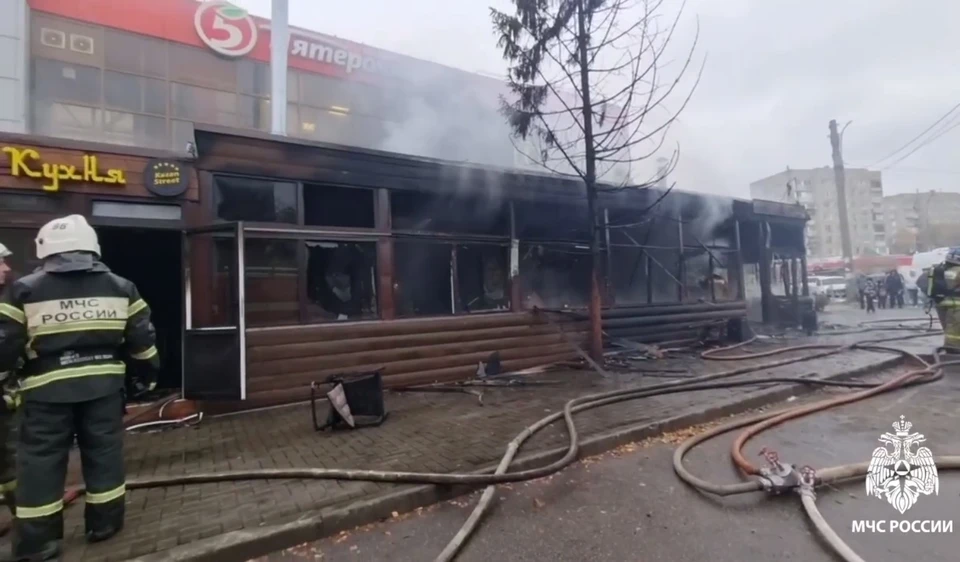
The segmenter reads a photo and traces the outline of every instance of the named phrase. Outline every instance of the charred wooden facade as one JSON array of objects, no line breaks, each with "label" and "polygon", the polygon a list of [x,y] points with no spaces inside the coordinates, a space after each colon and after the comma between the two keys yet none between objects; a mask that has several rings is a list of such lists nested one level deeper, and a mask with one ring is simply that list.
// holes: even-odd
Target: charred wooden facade
[{"label": "charred wooden facade", "polygon": [[[196,131],[196,157],[189,161],[170,155],[31,137],[6,138],[7,144],[36,148],[43,162],[71,165],[81,179],[66,179],[56,193],[42,190],[42,177],[15,176],[11,158],[0,159],[0,240],[22,237],[21,256],[31,255],[33,230],[51,217],[74,211],[86,215],[99,229],[108,265],[137,282],[154,307],[168,368],[162,382],[169,387],[182,387],[185,398],[218,402],[221,408],[256,407],[307,399],[310,383],[332,374],[381,370],[389,387],[468,378],[495,351],[507,370],[521,369],[576,357],[568,339],[586,341],[589,290],[589,231],[582,185],[577,181],[211,128]],[[746,315],[751,294],[770,295],[770,261],[776,248],[788,248],[801,256],[805,216],[790,208],[693,193],[635,189],[605,192],[600,197],[604,226],[603,324],[606,337],[652,342],[696,339],[704,327]],[[176,166],[187,179],[177,195],[143,186],[143,172],[156,161]],[[97,155],[100,168],[124,171],[125,187],[107,187],[84,177],[85,156]],[[534,308],[558,311],[550,322],[530,311]],[[127,204],[103,207],[102,201]]]},{"label": "charred wooden facade", "polygon": [[[190,295],[187,346],[205,350],[220,344],[231,358],[224,369],[205,363],[189,370],[213,375],[186,383],[188,396],[242,400],[256,406],[306,399],[309,383],[333,374],[381,369],[389,387],[467,378],[495,351],[510,370],[576,357],[566,338],[585,339],[588,328],[585,313],[589,291],[589,230],[581,184],[574,180],[498,170],[210,128],[196,132],[201,202],[212,226],[189,235]],[[746,314],[743,238],[758,257],[760,227],[768,223],[749,202],[676,191],[666,194],[653,189],[604,192],[601,196],[604,221],[604,331],[608,337],[651,342],[693,339],[707,326]],[[535,308],[567,312],[556,317],[568,334],[531,312]],[[782,214],[773,218],[802,233],[804,217]],[[238,369],[243,376],[226,381],[221,378]]]}]

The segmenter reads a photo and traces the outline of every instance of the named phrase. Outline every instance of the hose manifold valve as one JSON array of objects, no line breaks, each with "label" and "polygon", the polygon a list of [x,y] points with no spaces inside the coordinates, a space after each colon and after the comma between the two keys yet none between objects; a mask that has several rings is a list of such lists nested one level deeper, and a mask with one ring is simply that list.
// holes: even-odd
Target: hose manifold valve
[{"label": "hose manifold valve", "polygon": [[770,466],[760,468],[759,472],[760,476],[759,480],[764,490],[770,492],[778,494],[783,492],[797,489],[803,482],[803,475],[793,465],[781,462],[778,455],[775,451],[764,448],[760,453],[767,461]]}]

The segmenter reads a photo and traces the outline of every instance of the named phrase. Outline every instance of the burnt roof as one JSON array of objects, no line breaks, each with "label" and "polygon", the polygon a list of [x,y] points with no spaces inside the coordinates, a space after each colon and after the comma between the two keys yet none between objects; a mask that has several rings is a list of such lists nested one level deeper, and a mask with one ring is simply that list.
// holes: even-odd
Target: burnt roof
[{"label": "burnt roof", "polygon": [[[580,178],[429,158],[217,126],[197,125],[195,131],[198,156],[195,167],[207,171],[275,177],[299,181],[417,191],[442,194],[454,191],[465,195],[493,194],[509,199],[585,204],[583,182]],[[603,206],[613,209],[642,210],[659,201],[659,205],[684,210],[684,214],[708,205],[731,205],[737,218],[752,218],[756,213],[752,202],[727,196],[691,192],[678,189],[667,190],[653,187],[620,189],[608,184],[600,184],[599,199]],[[800,219],[793,210],[783,210],[782,218]],[[762,206],[763,213],[776,213],[778,209]]]}]

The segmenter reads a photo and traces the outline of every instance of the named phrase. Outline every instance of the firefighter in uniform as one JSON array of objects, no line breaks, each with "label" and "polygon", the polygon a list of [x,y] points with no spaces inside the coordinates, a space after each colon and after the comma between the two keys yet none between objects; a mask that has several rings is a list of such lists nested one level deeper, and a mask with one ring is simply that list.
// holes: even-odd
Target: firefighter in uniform
[{"label": "firefighter in uniform", "polygon": [[12,369],[22,352],[27,357],[17,376],[23,403],[19,442],[18,482],[13,560],[48,560],[58,557],[63,533],[63,496],[69,451],[75,438],[79,448],[86,491],[84,513],[86,537],[91,543],[108,539],[121,530],[124,522],[125,482],[122,445],[125,382],[135,396],[153,389],[159,364],[149,309],[132,282],[114,274],[101,262],[97,234],[80,214],[53,220],[41,228],[36,239],[37,257],[43,262],[41,268],[11,284],[0,304],[0,370]]},{"label": "firefighter in uniform", "polygon": [[[0,494],[2,494],[2,503],[9,508],[13,516],[15,503],[16,477],[17,420],[16,413],[19,403],[19,394],[16,390],[15,369],[0,370],[0,389],[3,401],[0,405]],[[6,246],[0,243],[0,295],[2,295],[7,285],[10,281],[11,269],[5,260],[14,254]]]},{"label": "firefighter in uniform", "polygon": [[935,306],[945,339],[944,348],[948,351],[954,353],[960,353],[960,247],[953,247],[948,251],[943,263],[933,267],[927,277],[926,294],[930,297],[927,306]]}]

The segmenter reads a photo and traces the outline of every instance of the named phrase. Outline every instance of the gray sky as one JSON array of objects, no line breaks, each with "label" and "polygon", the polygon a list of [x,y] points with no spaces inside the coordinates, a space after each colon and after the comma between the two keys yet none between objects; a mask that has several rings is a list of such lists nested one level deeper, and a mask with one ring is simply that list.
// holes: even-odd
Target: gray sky
[{"label": "gray sky", "polygon": [[[749,182],[786,169],[831,165],[828,120],[853,121],[844,135],[844,158],[849,166],[869,166],[902,146],[960,102],[960,73],[956,72],[960,38],[954,27],[960,19],[960,3],[952,0],[843,0],[835,3],[825,0],[689,0],[677,49],[688,45],[698,16],[701,30],[700,55],[708,58],[699,88],[672,135],[680,145],[681,158],[674,178],[682,189],[747,196]],[[509,0],[356,0],[352,2],[290,0],[291,24],[471,71],[501,74],[505,67],[496,47],[488,13],[490,5],[509,9]],[[886,194],[934,189],[960,192],[960,126],[883,172]],[[269,17],[270,0],[233,0],[256,15]],[[881,170],[909,149],[873,168]]]}]

